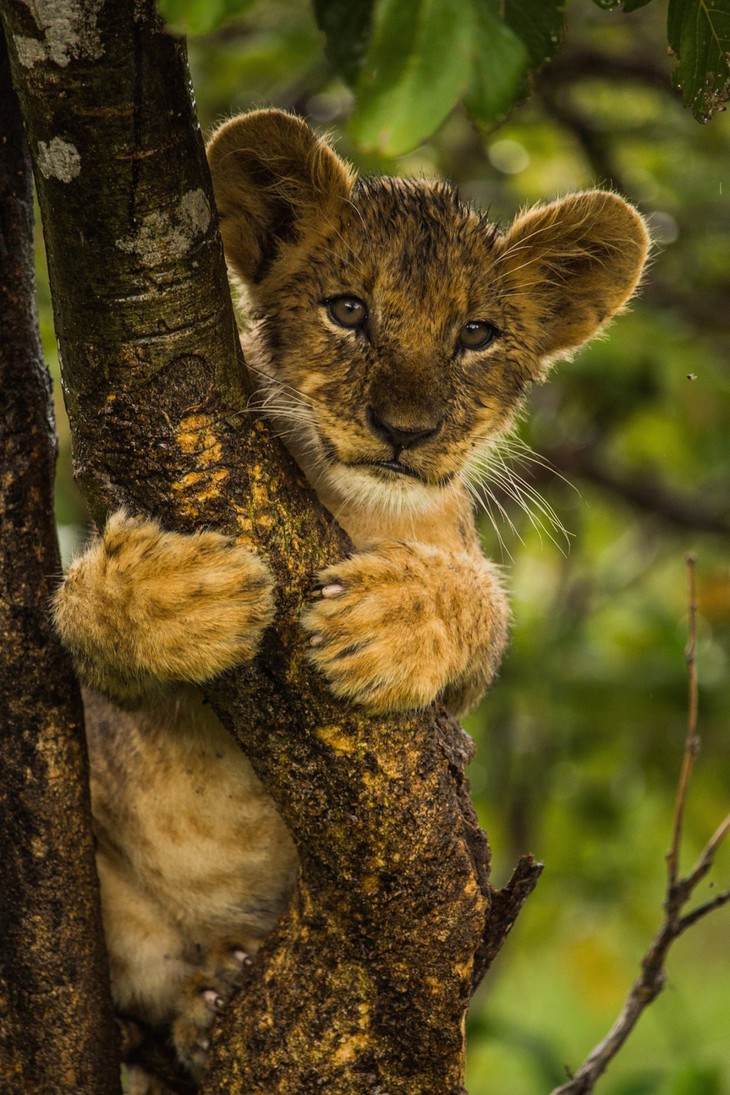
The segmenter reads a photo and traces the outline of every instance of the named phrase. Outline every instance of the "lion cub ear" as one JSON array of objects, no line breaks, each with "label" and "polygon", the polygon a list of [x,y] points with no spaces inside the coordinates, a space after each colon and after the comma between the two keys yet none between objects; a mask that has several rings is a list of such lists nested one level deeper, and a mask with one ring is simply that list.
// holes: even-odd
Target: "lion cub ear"
[{"label": "lion cub ear", "polygon": [[305,240],[308,235],[335,218],[350,194],[354,183],[354,173],[302,119],[277,109],[267,109],[240,116],[220,126],[208,144],[207,152],[226,257],[247,284],[256,284],[262,280],[285,244]]},{"label": "lion cub ear", "polygon": [[644,221],[636,210],[616,194],[595,190],[571,195],[543,207],[534,208],[521,214],[500,242],[496,269],[505,277],[509,294],[521,316],[540,359],[545,363],[572,352],[597,333],[627,303],[638,283],[648,254],[649,237]]}]

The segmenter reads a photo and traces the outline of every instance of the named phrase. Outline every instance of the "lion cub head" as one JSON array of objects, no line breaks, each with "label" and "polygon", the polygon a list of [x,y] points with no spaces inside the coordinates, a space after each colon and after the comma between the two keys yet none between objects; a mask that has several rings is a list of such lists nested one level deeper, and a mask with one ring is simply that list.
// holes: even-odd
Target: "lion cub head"
[{"label": "lion cub head", "polygon": [[349,166],[300,119],[275,109],[237,117],[219,128],[207,149],[227,259],[246,288],[253,326],[247,353],[263,406],[316,486],[324,483],[348,500],[380,508],[422,508],[467,473],[470,459],[511,425],[530,384],[543,378],[551,361],[569,354],[598,332],[628,300],[641,276],[649,241],[641,216],[616,194],[597,190],[576,194],[521,213],[505,232],[460,200],[454,189],[441,182],[383,177],[358,180]]}]

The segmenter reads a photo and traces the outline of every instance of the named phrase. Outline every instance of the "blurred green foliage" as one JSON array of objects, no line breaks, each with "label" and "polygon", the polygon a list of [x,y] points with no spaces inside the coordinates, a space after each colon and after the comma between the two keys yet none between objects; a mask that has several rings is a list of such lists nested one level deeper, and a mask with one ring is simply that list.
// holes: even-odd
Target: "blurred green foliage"
[{"label": "blurred green foliage", "polygon": [[[672,90],[662,5],[629,3],[613,13],[581,0],[568,3],[565,43],[538,78],[532,95],[499,130],[480,135],[461,107],[451,112],[434,139],[398,160],[356,148],[349,125],[354,95],[325,57],[324,40],[306,0],[260,0],[234,21],[190,44],[194,79],[203,125],[264,103],[293,108],[330,131],[361,170],[446,176],[496,219],[507,222],[521,205],[597,183],[614,186],[638,204],[654,226],[654,259],[641,298],[603,339],[557,370],[534,395],[520,437],[540,458],[516,457],[515,471],[550,504],[568,539],[533,504],[532,517],[498,494],[514,528],[494,509],[499,537],[484,515],[483,530],[488,553],[504,562],[514,606],[513,642],[500,681],[467,725],[479,747],[470,775],[478,808],[493,845],[497,884],[506,879],[518,854],[531,849],[546,862],[546,871],[471,1012],[468,1086],[472,1095],[543,1095],[577,1065],[614,1019],[659,919],[674,797],[686,721],[686,551],[698,555],[700,720],[703,748],[687,807],[685,867],[727,812],[730,798],[730,573],[728,568],[730,449],[730,121],[723,114],[701,127]],[[730,914],[726,908],[692,930],[670,956],[668,984],[600,1085],[606,1095],[724,1095],[730,1091]],[[60,412],[58,518],[66,554],[81,534],[85,513],[71,482],[67,427]],[[49,359],[55,356],[47,288],[41,277],[41,321]],[[716,865],[717,888],[730,884],[730,850],[724,848]]]},{"label": "blurred green foliage", "polygon": [[[350,127],[359,147],[392,156],[408,152],[438,128],[456,103],[461,102],[478,125],[488,128],[502,121],[515,102],[526,95],[532,75],[554,56],[563,33],[566,0],[311,0],[315,17],[326,38],[324,47],[327,58],[356,95]],[[675,81],[685,102],[699,120],[707,121],[730,99],[730,0],[668,0],[665,35],[677,63]],[[159,8],[171,27],[182,34],[198,34],[213,30],[231,16],[239,16],[250,8],[252,0],[158,0]],[[627,15],[645,6],[653,0],[594,0],[598,7],[609,11],[620,6]]]}]

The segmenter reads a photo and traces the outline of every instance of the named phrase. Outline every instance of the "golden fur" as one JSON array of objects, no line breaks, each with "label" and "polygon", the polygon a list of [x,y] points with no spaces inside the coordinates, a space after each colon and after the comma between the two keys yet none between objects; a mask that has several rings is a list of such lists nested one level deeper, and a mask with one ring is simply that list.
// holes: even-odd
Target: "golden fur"
[{"label": "golden fur", "polygon": [[[278,111],[260,111],[228,122],[212,137],[209,158],[227,258],[245,290],[250,323],[243,346],[261,406],[332,513],[348,532],[359,552],[320,574],[321,586],[300,621],[310,637],[311,657],[338,695],[379,712],[418,708],[440,697],[458,714],[476,702],[495,674],[506,642],[508,610],[498,571],[481,555],[466,485],[471,467],[511,424],[531,383],[542,379],[550,362],[575,350],[624,306],[638,282],[647,252],[647,234],[640,216],[615,194],[592,190],[525,212],[503,233],[442,183],[386,178],[361,181],[303,121]],[[199,684],[254,654],[272,615],[272,581],[264,561],[213,531],[185,537],[162,530],[155,521],[121,512],[72,567],[54,602],[58,627],[86,684],[98,691],[87,698],[92,793],[113,993],[118,1010],[155,1025],[170,1024],[180,1056],[195,1074],[204,1063],[207,1028],[247,958],[260,944],[284,908],[297,865],[293,844],[250,766],[204,703]],[[367,321],[343,327],[332,301],[356,298]],[[469,323],[489,332],[490,343],[474,350],[463,343]]]}]

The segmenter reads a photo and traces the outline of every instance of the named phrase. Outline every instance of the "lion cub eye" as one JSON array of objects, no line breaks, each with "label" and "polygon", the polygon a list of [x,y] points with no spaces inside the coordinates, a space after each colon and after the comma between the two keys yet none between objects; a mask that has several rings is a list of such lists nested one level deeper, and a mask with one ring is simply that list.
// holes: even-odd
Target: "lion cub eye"
[{"label": "lion cub eye", "polygon": [[327,312],[331,320],[340,326],[347,328],[358,328],[364,325],[368,317],[367,307],[363,301],[353,296],[340,296],[326,301]]},{"label": "lion cub eye", "polygon": [[474,320],[467,323],[462,327],[459,336],[459,343],[464,348],[472,350],[480,350],[485,348],[494,340],[498,333],[496,329],[490,324],[485,321]]}]

